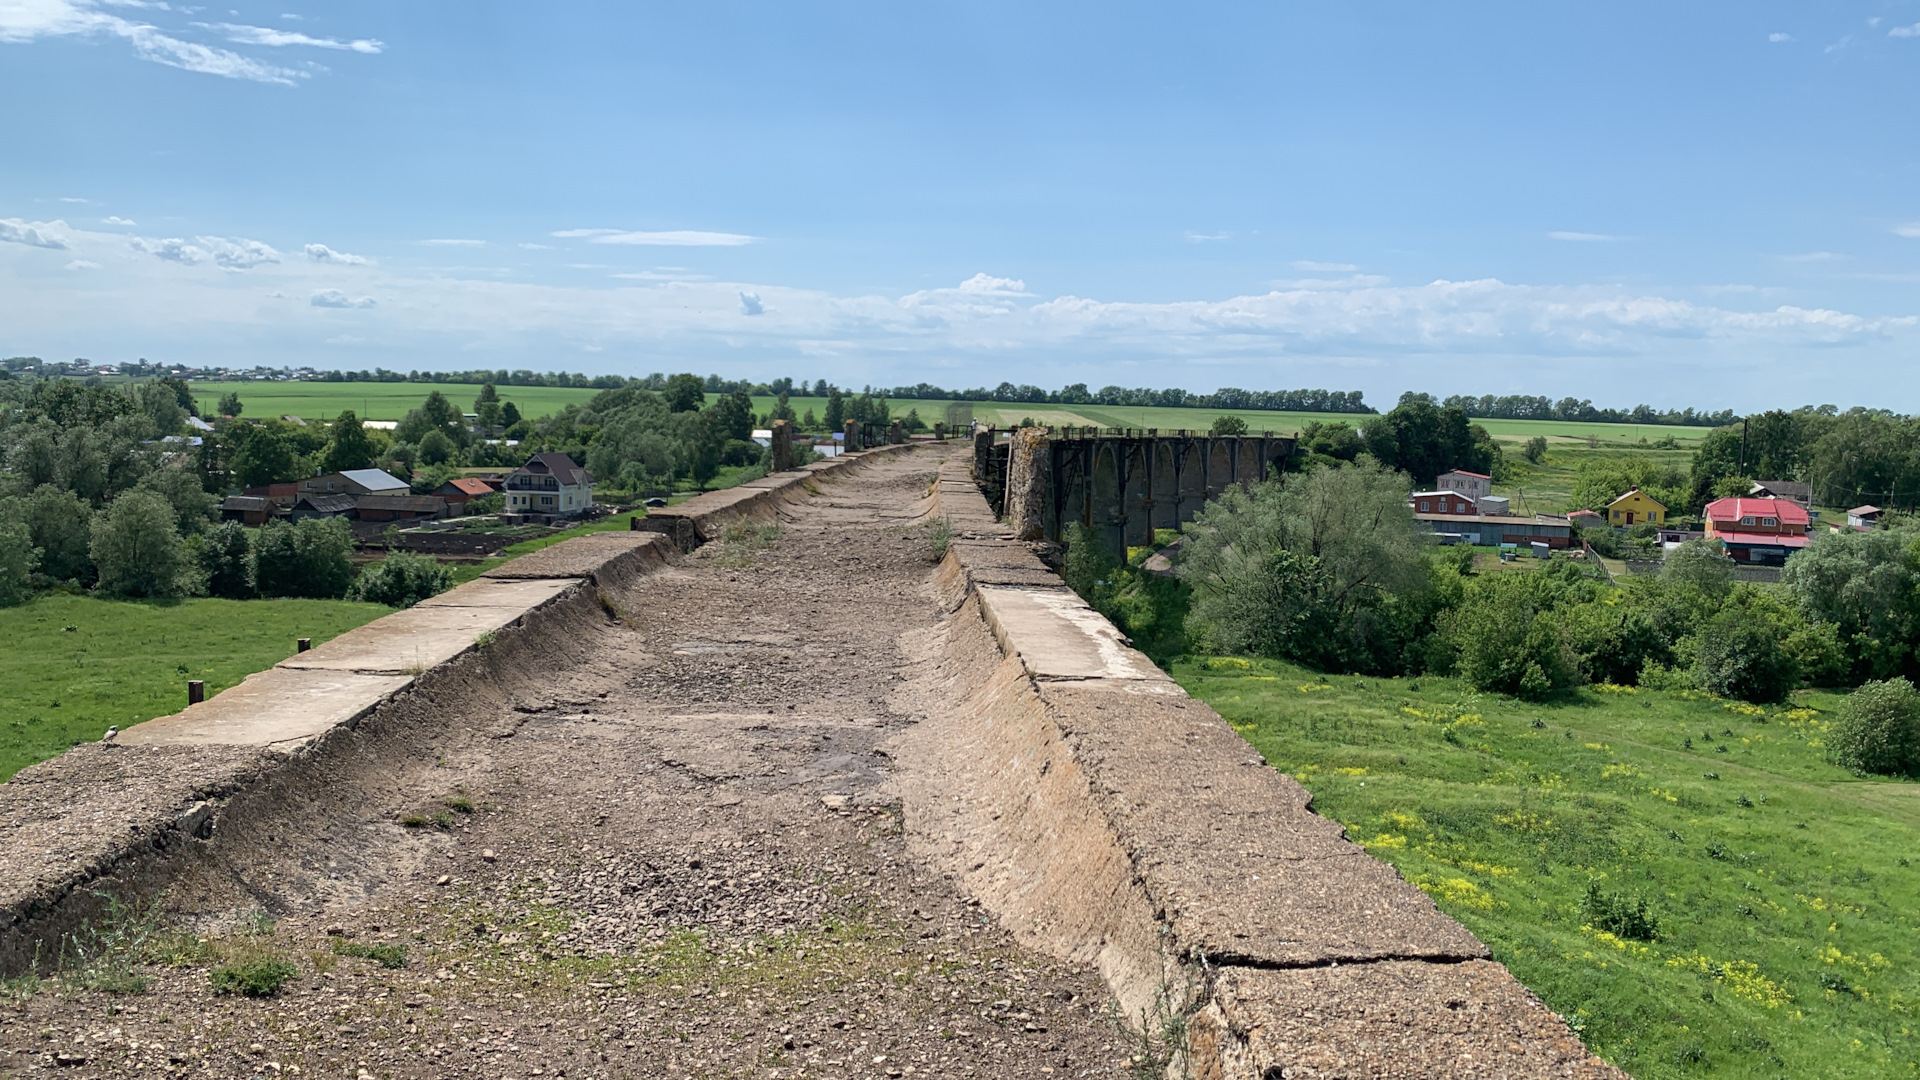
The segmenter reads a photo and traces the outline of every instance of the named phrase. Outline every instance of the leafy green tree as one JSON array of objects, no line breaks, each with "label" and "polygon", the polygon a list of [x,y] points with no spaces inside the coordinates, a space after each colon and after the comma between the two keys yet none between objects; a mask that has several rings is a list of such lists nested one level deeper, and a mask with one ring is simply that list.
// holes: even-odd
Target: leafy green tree
[{"label": "leafy green tree", "polygon": [[139,482],[138,489],[153,491],[165,498],[173,510],[176,530],[183,536],[195,535],[204,531],[215,517],[218,500],[203,489],[198,472],[186,467],[164,466],[149,473]]},{"label": "leafy green tree", "polygon": [[1613,500],[1635,488],[1677,513],[1685,503],[1687,479],[1674,469],[1660,466],[1649,459],[1638,456],[1625,458],[1592,458],[1582,461],[1578,468],[1569,501],[1570,506],[1583,509],[1602,510]]},{"label": "leafy green tree", "polygon": [[669,410],[676,413],[698,410],[705,404],[705,383],[698,376],[683,373],[671,376],[666,382],[663,395]]},{"label": "leafy green tree", "polygon": [[1353,462],[1366,448],[1360,432],[1345,422],[1308,422],[1302,431],[1297,445],[1300,453],[1306,455],[1308,464],[1332,464],[1338,462]]},{"label": "leafy green tree", "polygon": [[22,501],[21,516],[29,530],[32,546],[41,550],[40,572],[54,581],[72,581],[89,586],[95,579],[95,569],[89,550],[91,541],[90,526],[91,510],[85,501],[72,493],[50,485],[41,485]]},{"label": "leafy green tree", "polygon": [[1544,571],[1530,574],[1505,573],[1477,579],[1459,607],[1441,616],[1440,624],[1455,659],[1456,672],[1477,690],[1499,692],[1535,701],[1576,684],[1580,678],[1579,661],[1557,609],[1590,597],[1592,588],[1565,570],[1557,574]]},{"label": "leafy green tree", "polygon": [[296,479],[299,474],[295,444],[282,423],[269,421],[261,424],[237,425],[229,429],[232,442],[228,458],[229,475],[243,487],[257,487]]},{"label": "leafy green tree", "polygon": [[1524,445],[1522,455],[1529,463],[1540,464],[1544,459],[1548,449],[1548,440],[1543,436],[1532,436]]},{"label": "leafy green tree", "polygon": [[1709,591],[1724,591],[1730,584],[1734,575],[1735,565],[1718,541],[1696,539],[1683,542],[1665,555],[1660,572],[1664,581],[1690,584]]},{"label": "leafy green tree", "polygon": [[1425,538],[1416,529],[1401,477],[1376,465],[1338,468],[1324,467],[1255,485],[1250,492],[1233,486],[1202,510],[1188,529],[1176,574],[1194,590],[1189,630],[1223,649],[1293,659],[1325,669],[1372,669],[1387,647],[1388,624],[1380,612],[1396,596],[1423,591],[1429,585]]},{"label": "leafy green tree", "polygon": [[1849,695],[1839,710],[1825,740],[1829,760],[1860,773],[1912,776],[1920,773],[1920,693],[1904,676],[1889,680],[1866,683]]},{"label": "leafy green tree", "polygon": [[1903,522],[1891,529],[1866,532],[1819,533],[1808,547],[1789,560],[1781,579],[1798,609],[1808,620],[1832,626],[1858,678],[1883,678],[1913,666],[1915,641],[1920,638],[1920,523]]},{"label": "leafy green tree", "polygon": [[348,409],[341,412],[331,427],[329,440],[323,451],[320,462],[320,469],[324,474],[367,468],[373,460],[377,449],[354,410]]},{"label": "leafy green tree", "polygon": [[723,440],[749,440],[752,434],[754,417],[751,397],[743,392],[737,392],[720,399],[711,407],[715,414],[713,420]]},{"label": "leafy green tree", "polygon": [[768,415],[769,421],[783,419],[792,422],[796,420],[795,412],[789,402],[789,394],[783,390],[779,394],[774,406]]},{"label": "leafy green tree", "polygon": [[459,448],[467,445],[471,437],[462,413],[441,391],[433,390],[419,407],[408,412],[394,430],[395,441],[416,444],[421,443],[429,433],[438,432]]},{"label": "leafy green tree", "polygon": [[474,411],[478,422],[484,431],[490,434],[503,423],[504,407],[493,384],[489,382],[483,385],[475,400]]},{"label": "leafy green tree", "polygon": [[846,401],[840,390],[836,387],[829,392],[824,421],[826,429],[830,432],[843,430],[847,418]]},{"label": "leafy green tree", "polygon": [[427,431],[418,444],[419,463],[426,466],[444,465],[452,459],[457,449],[452,440],[442,431],[436,429]]},{"label": "leafy green tree", "polygon": [[215,526],[204,537],[199,553],[200,568],[209,595],[231,599],[248,599],[254,592],[251,580],[251,550],[248,530],[237,522],[228,521]]},{"label": "leafy green tree", "polygon": [[1220,415],[1214,419],[1210,427],[1209,434],[1215,436],[1242,436],[1247,433],[1248,425],[1244,419],[1236,415]]},{"label": "leafy green tree", "polygon": [[513,401],[504,401],[501,407],[501,415],[500,422],[503,427],[510,430],[522,423],[522,415]]},{"label": "leafy green tree", "polygon": [[236,392],[228,392],[220,397],[217,406],[217,411],[220,416],[229,417],[239,417],[244,409],[240,398]]},{"label": "leafy green tree", "polygon": [[271,521],[256,532],[252,546],[252,578],[258,595],[269,597],[292,596],[335,599],[345,595],[353,579],[351,562],[352,534],[345,520],[337,518],[308,518],[297,522]]},{"label": "leafy green tree", "polygon": [[30,531],[24,522],[0,518],[0,607],[15,606],[32,597],[32,575],[39,564],[40,550],[32,545]]},{"label": "leafy green tree", "polygon": [[158,434],[167,435],[178,433],[184,426],[188,411],[180,402],[174,388],[158,380],[133,384],[128,390],[138,407],[151,423]]},{"label": "leafy green tree", "polygon": [[1426,395],[1406,395],[1395,409],[1366,421],[1364,432],[1365,449],[1384,465],[1406,472],[1414,485],[1423,490],[1443,473],[1455,469],[1494,474],[1502,452],[1483,427],[1471,424],[1461,407],[1438,407]]},{"label": "leafy green tree", "polygon": [[1703,624],[1693,640],[1695,682],[1710,693],[1761,703],[1781,702],[1801,681],[1799,662],[1788,642],[1796,626],[1789,608],[1751,586],[1735,587],[1724,605]]},{"label": "leafy green tree", "polygon": [[173,506],[157,491],[136,490],[122,494],[92,520],[89,553],[98,571],[98,590],[114,595],[140,597],[170,597],[184,594],[190,580],[185,548],[175,527]]},{"label": "leafy green tree", "polygon": [[445,590],[451,586],[451,573],[429,555],[402,552],[391,554],[363,572],[349,591],[349,598],[404,609]]}]

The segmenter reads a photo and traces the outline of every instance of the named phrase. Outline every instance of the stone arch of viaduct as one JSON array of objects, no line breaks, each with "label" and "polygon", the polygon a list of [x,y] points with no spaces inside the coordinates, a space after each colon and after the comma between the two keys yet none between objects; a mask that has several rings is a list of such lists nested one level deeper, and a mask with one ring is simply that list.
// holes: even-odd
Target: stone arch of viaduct
[{"label": "stone arch of viaduct", "polygon": [[997,443],[990,428],[975,434],[975,474],[990,497],[999,494],[999,508],[1020,539],[1061,540],[1075,521],[1094,530],[1104,545],[1115,552],[1149,543],[1154,529],[1178,529],[1230,485],[1247,486],[1262,479],[1294,453],[1295,439],[1270,433],[1218,436],[1187,431],[1162,434],[1154,429],[1017,428],[1007,442]]}]

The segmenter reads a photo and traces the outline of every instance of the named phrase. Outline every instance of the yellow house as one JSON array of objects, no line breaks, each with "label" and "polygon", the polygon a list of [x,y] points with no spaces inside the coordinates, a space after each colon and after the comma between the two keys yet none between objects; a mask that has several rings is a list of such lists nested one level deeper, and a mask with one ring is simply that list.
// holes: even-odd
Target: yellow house
[{"label": "yellow house", "polygon": [[1644,523],[1659,525],[1664,524],[1667,511],[1665,506],[1635,488],[1609,503],[1607,509],[1607,517],[1610,524],[1616,527],[1627,527]]}]

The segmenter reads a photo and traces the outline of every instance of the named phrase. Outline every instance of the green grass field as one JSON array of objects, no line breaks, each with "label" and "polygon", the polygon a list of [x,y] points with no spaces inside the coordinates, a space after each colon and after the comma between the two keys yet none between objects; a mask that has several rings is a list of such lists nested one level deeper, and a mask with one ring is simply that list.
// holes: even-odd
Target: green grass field
[{"label": "green grass field", "polygon": [[[310,420],[330,420],[346,409],[352,409],[361,420],[399,420],[437,388],[464,411],[470,411],[481,386],[460,384],[285,382],[255,382],[195,382],[190,385],[203,415],[212,415],[221,396],[231,391],[240,395],[244,417],[259,419],[291,414]],[[555,413],[569,403],[585,404],[599,390],[543,387],[501,387],[501,399],[513,401],[524,416],[537,417]]]},{"label": "green grass field", "polygon": [[[1920,925],[1920,784],[1855,778],[1822,759],[1821,739],[1839,697],[1804,691],[1788,707],[1760,708],[1698,694],[1586,688],[1565,702],[1541,706],[1473,692],[1455,680],[1327,676],[1282,663],[1218,659],[1179,661],[1172,672],[1191,693],[1216,707],[1273,765],[1303,780],[1325,813],[1478,934],[1527,986],[1573,1022],[1596,1051],[1641,1079],[1712,1075],[1732,1078],[1909,1076],[1920,1069]],[[1648,900],[1659,930],[1650,942],[1607,931],[1606,908],[1587,905],[1589,882],[1615,898]]]},{"label": "green grass field", "polygon": [[108,726],[125,726],[184,709],[188,679],[205,680],[209,696],[293,654],[298,637],[311,637],[318,643],[390,612],[383,606],[342,601],[189,599],[172,603],[117,601],[54,592],[0,612],[0,782],[31,763],[62,753],[77,742],[98,739]]}]

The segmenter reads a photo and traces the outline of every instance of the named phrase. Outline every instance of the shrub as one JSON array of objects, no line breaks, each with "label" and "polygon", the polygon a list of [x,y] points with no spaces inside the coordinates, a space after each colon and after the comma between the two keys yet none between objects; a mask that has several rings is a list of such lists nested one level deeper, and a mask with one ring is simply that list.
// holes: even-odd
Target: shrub
[{"label": "shrub", "polygon": [[1543,436],[1534,436],[1525,443],[1522,452],[1523,457],[1531,463],[1538,464],[1543,460],[1548,448],[1547,439]]},{"label": "shrub", "polygon": [[1215,436],[1240,436],[1245,435],[1248,429],[1248,425],[1242,417],[1235,415],[1222,415],[1215,418],[1210,427],[1209,434]]},{"label": "shrub", "polygon": [[272,957],[230,964],[213,969],[208,976],[215,993],[253,997],[269,997],[277,994],[285,984],[298,974],[297,968],[289,962]]},{"label": "shrub", "polygon": [[168,597],[182,595],[189,579],[187,554],[175,527],[174,507],[159,493],[137,489],[123,493],[92,521],[89,553],[99,573],[98,589],[114,595],[142,597]]},{"label": "shrub", "polygon": [[331,599],[344,596],[353,580],[350,557],[352,538],[348,524],[341,518],[312,518],[293,523],[274,521],[260,528],[252,543],[252,577],[256,591],[264,597],[294,596]]},{"label": "shrub", "polygon": [[1461,606],[1443,616],[1440,622],[1458,674],[1476,689],[1536,700],[1575,684],[1579,676],[1578,659],[1569,642],[1563,617],[1554,612],[1556,605],[1570,596],[1565,590],[1578,586],[1541,574],[1501,574],[1478,580]]},{"label": "shrub", "polygon": [[1866,683],[1849,695],[1839,712],[1826,739],[1828,758],[1835,763],[1858,772],[1891,775],[1914,775],[1920,772],[1920,694],[1905,677]]},{"label": "shrub", "polygon": [[1587,924],[1598,930],[1621,938],[1650,942],[1658,937],[1658,921],[1644,897],[1630,897],[1622,893],[1608,893],[1602,890],[1597,881],[1590,881],[1582,905]]},{"label": "shrub", "polygon": [[56,581],[75,581],[83,585],[91,584],[94,578],[94,567],[89,551],[89,530],[90,508],[86,502],[70,491],[44,483],[22,501],[22,515],[31,533],[33,547],[41,549],[40,573]]},{"label": "shrub", "polygon": [[416,553],[394,553],[365,570],[353,584],[348,594],[350,599],[404,608],[444,591],[451,586],[451,573],[430,556]]},{"label": "shrub", "polygon": [[1729,605],[1706,621],[1693,642],[1695,661],[1694,672],[1697,685],[1708,692],[1758,703],[1781,702],[1798,684],[1801,676],[1797,659],[1787,646],[1792,626],[1783,624],[1782,611],[1750,590],[1742,590]]}]

